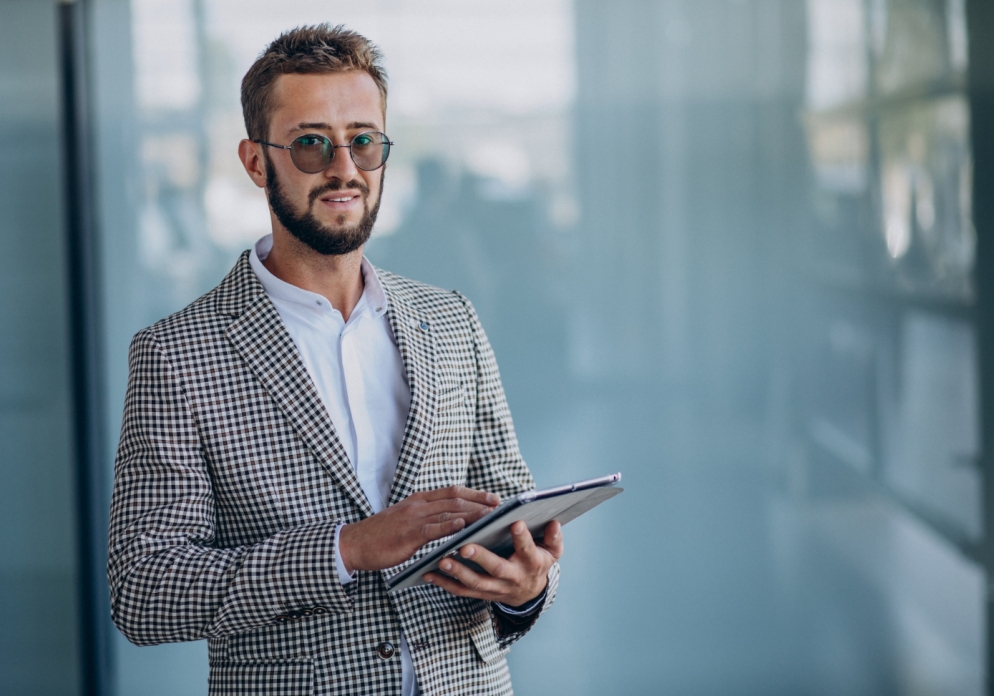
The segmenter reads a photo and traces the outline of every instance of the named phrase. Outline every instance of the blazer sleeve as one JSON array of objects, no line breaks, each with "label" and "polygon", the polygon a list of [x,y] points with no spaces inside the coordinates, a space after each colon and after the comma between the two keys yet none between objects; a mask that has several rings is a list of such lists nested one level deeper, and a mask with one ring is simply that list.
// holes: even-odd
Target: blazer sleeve
[{"label": "blazer sleeve", "polygon": [[[534,480],[520,453],[511,415],[502,385],[494,353],[473,305],[467,298],[459,294],[468,314],[474,346],[476,366],[476,410],[472,450],[466,486],[496,493],[503,499],[535,488]],[[526,616],[513,616],[503,613],[495,603],[488,603],[497,640],[501,648],[507,647],[522,637],[555,600],[559,580],[560,570],[558,562],[550,568],[544,602],[540,610]]]},{"label": "blazer sleeve", "polygon": [[129,640],[140,645],[224,636],[317,613],[351,611],[351,599],[337,578],[334,546],[337,521],[333,520],[286,529],[256,544],[229,548],[216,547],[215,498],[195,418],[183,387],[153,331],[148,328],[135,336],[129,352],[129,377],[109,522],[108,576],[113,621]]}]

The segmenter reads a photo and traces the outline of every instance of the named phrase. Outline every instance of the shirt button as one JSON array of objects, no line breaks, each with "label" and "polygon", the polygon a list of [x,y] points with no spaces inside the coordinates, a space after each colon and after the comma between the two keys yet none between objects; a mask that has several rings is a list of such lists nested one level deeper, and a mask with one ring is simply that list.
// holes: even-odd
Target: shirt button
[{"label": "shirt button", "polygon": [[376,653],[381,659],[388,660],[394,655],[396,651],[394,646],[388,642],[381,642],[376,648]]},{"label": "shirt button", "polygon": [[422,321],[419,326],[422,331],[427,332],[429,327],[427,323],[423,321]]}]

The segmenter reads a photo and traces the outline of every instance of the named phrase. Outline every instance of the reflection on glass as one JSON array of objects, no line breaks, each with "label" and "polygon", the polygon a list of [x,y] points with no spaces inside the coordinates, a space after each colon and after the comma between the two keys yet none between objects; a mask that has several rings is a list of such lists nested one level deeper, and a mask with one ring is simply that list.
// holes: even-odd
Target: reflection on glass
[{"label": "reflection on glass", "polygon": [[864,193],[868,182],[869,148],[868,126],[862,118],[849,115],[820,115],[815,112],[809,115],[806,124],[812,162],[819,187],[834,194],[857,195]]},{"label": "reflection on glass", "polygon": [[866,99],[868,83],[865,0],[807,0],[808,24],[808,45],[806,88],[806,103],[809,109],[822,110]]},{"label": "reflection on glass", "polygon": [[875,39],[873,46],[876,60],[876,84],[882,94],[906,91],[918,91],[939,86],[942,81],[955,77],[961,77],[966,65],[965,3],[961,0],[871,0],[872,33]]},{"label": "reflection on glass", "polygon": [[980,472],[976,465],[979,452],[979,405],[976,342],[973,329],[969,324],[912,311],[904,316],[900,329],[901,353],[896,366],[898,381],[889,415],[885,420],[885,440],[889,445],[885,472],[888,481],[904,493],[950,521],[972,538],[979,539],[981,533]]},{"label": "reflection on glass", "polygon": [[132,42],[135,48],[135,90],[139,122],[141,182],[136,184],[142,195],[138,213],[139,235],[139,261],[154,291],[147,294],[150,304],[145,311],[151,316],[168,313],[209,288],[227,259],[221,259],[209,233],[203,200],[208,178],[207,97],[202,66],[207,63],[208,53],[204,38],[204,6],[200,0],[132,0]]},{"label": "reflection on glass", "polygon": [[965,300],[972,299],[972,279],[976,242],[971,209],[971,177],[972,165],[969,148],[968,105],[962,96],[886,110],[880,120],[880,135],[882,166],[881,177],[883,232],[888,254],[893,261],[899,286],[910,291],[947,296]]}]

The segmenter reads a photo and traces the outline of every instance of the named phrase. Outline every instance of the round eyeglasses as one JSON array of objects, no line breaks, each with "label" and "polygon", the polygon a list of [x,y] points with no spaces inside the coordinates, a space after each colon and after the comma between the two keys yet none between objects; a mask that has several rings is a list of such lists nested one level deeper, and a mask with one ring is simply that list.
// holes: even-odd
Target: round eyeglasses
[{"label": "round eyeglasses", "polygon": [[390,148],[393,144],[384,133],[370,131],[357,134],[348,144],[334,145],[329,138],[318,134],[305,134],[294,139],[290,145],[280,145],[256,139],[253,142],[290,151],[290,156],[293,163],[300,171],[310,174],[319,173],[327,169],[333,159],[337,148],[348,148],[353,161],[358,168],[365,171],[372,171],[378,169],[384,165],[390,153]]}]

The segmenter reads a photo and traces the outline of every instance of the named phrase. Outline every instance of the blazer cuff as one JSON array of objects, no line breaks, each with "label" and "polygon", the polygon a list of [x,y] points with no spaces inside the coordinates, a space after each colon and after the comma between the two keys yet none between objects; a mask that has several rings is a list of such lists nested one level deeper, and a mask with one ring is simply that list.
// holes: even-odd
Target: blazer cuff
[{"label": "blazer cuff", "polygon": [[283,610],[276,620],[301,618],[315,613],[342,612],[352,611],[352,602],[342,583],[338,582],[337,553],[337,541],[338,521],[329,521],[304,525],[285,531],[277,561],[274,565],[274,583],[278,601]]},{"label": "blazer cuff", "polygon": [[499,603],[494,602],[490,603],[492,619],[498,645],[502,649],[507,648],[527,633],[544,611],[549,608],[555,599],[558,587],[560,569],[557,561],[549,570],[547,586],[543,594],[533,600],[537,604],[533,609],[530,602],[526,607],[522,607],[517,610],[531,609],[529,614],[516,615],[505,611]]}]

